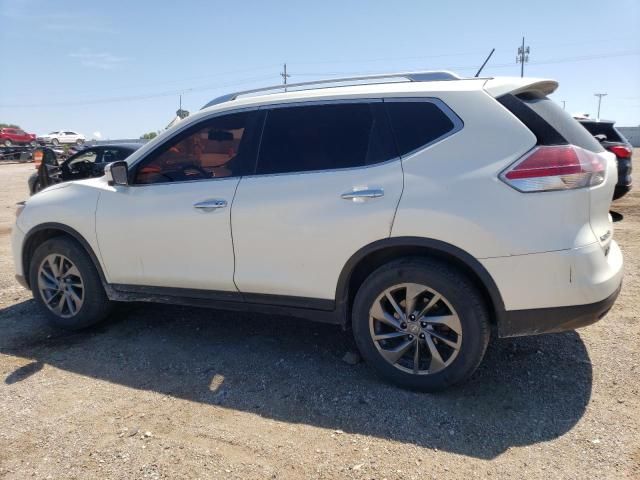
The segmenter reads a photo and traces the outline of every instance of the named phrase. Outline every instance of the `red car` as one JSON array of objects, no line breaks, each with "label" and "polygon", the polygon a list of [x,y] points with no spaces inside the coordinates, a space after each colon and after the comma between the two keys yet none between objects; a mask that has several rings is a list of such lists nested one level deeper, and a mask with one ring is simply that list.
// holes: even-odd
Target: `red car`
[{"label": "red car", "polygon": [[12,145],[27,144],[35,147],[37,145],[36,138],[36,134],[30,134],[18,128],[11,128],[7,127],[0,129],[0,143],[6,147],[11,147]]}]

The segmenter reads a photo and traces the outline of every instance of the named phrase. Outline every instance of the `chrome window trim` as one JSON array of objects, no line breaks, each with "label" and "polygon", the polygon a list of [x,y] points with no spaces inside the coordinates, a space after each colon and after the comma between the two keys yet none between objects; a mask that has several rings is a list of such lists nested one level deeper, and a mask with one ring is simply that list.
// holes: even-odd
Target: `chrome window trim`
[{"label": "chrome window trim", "polygon": [[[362,98],[324,99],[288,102],[278,102],[271,104],[264,104],[256,106],[248,106],[213,113],[189,125],[186,125],[164,142],[146,155],[136,160],[130,167],[131,168],[150,156],[160,148],[188,129],[199,123],[203,123],[217,117],[238,113],[283,108],[333,104],[411,102],[425,102],[434,104],[451,120],[454,126],[451,130],[437,138],[403,155],[397,156],[385,161],[373,164],[352,167],[262,174],[253,173],[248,175],[169,182],[146,184],[130,184],[129,187],[138,187],[163,186],[198,182],[227,180],[248,178],[246,179],[291,175],[305,175],[323,173],[353,171],[382,166],[410,157],[432,146],[461,131],[464,127],[464,122],[444,101],[435,97],[410,97],[385,96],[381,97]],[[260,151],[262,137],[258,146],[258,156]],[[264,123],[260,135],[264,132]],[[393,130],[390,118],[389,123]],[[256,160],[256,166],[259,159],[259,156]]]}]

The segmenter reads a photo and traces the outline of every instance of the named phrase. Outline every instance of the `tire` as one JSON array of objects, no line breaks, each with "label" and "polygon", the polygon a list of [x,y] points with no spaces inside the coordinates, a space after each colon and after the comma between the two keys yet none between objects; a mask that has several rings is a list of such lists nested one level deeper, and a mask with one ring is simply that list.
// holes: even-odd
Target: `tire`
[{"label": "tire", "polygon": [[32,141],[28,144],[33,148],[37,147],[38,143],[36,141]]},{"label": "tire", "polygon": [[11,140],[7,139],[3,142],[3,143],[5,147],[11,147],[12,145],[12,144]]},{"label": "tire", "polygon": [[[46,241],[37,248],[32,257],[29,270],[30,284],[36,301],[45,313],[49,323],[54,326],[70,330],[79,330],[95,324],[104,319],[110,312],[111,304],[106,295],[102,283],[95,266],[86,251],[74,240],[67,237],[56,237]],[[56,271],[64,275],[66,269],[67,275],[61,282],[51,281],[56,275]],[[74,291],[75,295],[65,293],[64,288]],[[70,268],[70,263],[76,269]],[[74,298],[80,298],[77,303]],[[69,296],[68,302],[65,296]]]},{"label": "tire", "polygon": [[59,140],[56,138],[54,138],[51,140],[51,144],[54,146],[58,146],[59,144]]},{"label": "tire", "polygon": [[84,142],[83,140],[79,139],[77,140],[76,140],[75,144],[78,146],[82,145]]},{"label": "tire", "polygon": [[33,188],[32,195],[39,192],[42,188],[39,180],[35,180],[37,181],[33,184]]},{"label": "tire", "polygon": [[[419,258],[406,258],[383,265],[368,276],[357,292],[352,311],[352,325],[354,338],[363,358],[382,378],[403,388],[428,392],[440,391],[468,379],[478,367],[483,357],[490,338],[490,329],[487,308],[481,294],[469,279],[454,268],[441,261]],[[407,314],[407,296],[413,299],[412,315]],[[397,310],[389,300],[389,296],[394,300]],[[416,344],[418,349],[418,361],[416,365]],[[402,355],[396,360],[397,353],[404,351]],[[384,323],[376,319],[384,317]]]}]

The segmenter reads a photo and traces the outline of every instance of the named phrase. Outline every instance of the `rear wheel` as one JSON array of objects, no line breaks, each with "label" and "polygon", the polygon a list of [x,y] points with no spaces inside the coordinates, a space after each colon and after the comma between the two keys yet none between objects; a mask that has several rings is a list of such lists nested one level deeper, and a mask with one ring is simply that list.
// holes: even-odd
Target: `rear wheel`
[{"label": "rear wheel", "polygon": [[441,390],[469,378],[481,362],[489,340],[490,333],[487,310],[481,295],[470,281],[455,269],[438,261],[423,259],[405,259],[382,266],[371,274],[359,289],[354,302],[352,322],[355,340],[365,360],[384,378],[402,387],[425,391]]},{"label": "rear wheel", "polygon": [[34,139],[34,141],[31,141],[29,144],[30,146],[34,148],[37,147],[37,143]]},{"label": "rear wheel", "polygon": [[83,144],[85,142],[81,139],[77,139],[75,143],[79,146]]},{"label": "rear wheel", "polygon": [[43,243],[36,250],[30,263],[30,284],[35,299],[45,312],[50,323],[66,329],[77,330],[90,326],[104,319],[109,313],[110,303],[104,291],[101,280],[91,259],[84,249],[75,241],[65,237],[55,237]]}]

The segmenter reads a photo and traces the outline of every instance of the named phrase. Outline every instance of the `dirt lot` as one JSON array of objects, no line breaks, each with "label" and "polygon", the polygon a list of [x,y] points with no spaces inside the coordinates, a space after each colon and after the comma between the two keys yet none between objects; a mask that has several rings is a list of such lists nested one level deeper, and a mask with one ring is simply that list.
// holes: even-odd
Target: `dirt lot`
[{"label": "dirt lot", "polygon": [[615,235],[625,254],[626,273],[623,291],[611,313],[603,321],[577,332],[493,341],[479,371],[468,384],[437,395],[410,393],[381,383],[363,362],[352,367],[341,360],[346,348],[339,328],[282,318],[153,305],[132,305],[120,308],[109,322],[87,332],[72,334],[48,328],[27,292],[15,283],[9,249],[9,233],[15,202],[27,196],[26,179],[33,165],[0,164],[0,478],[325,478],[390,479],[431,478],[640,478],[640,240],[640,187],[612,207],[625,218],[616,224]]}]

